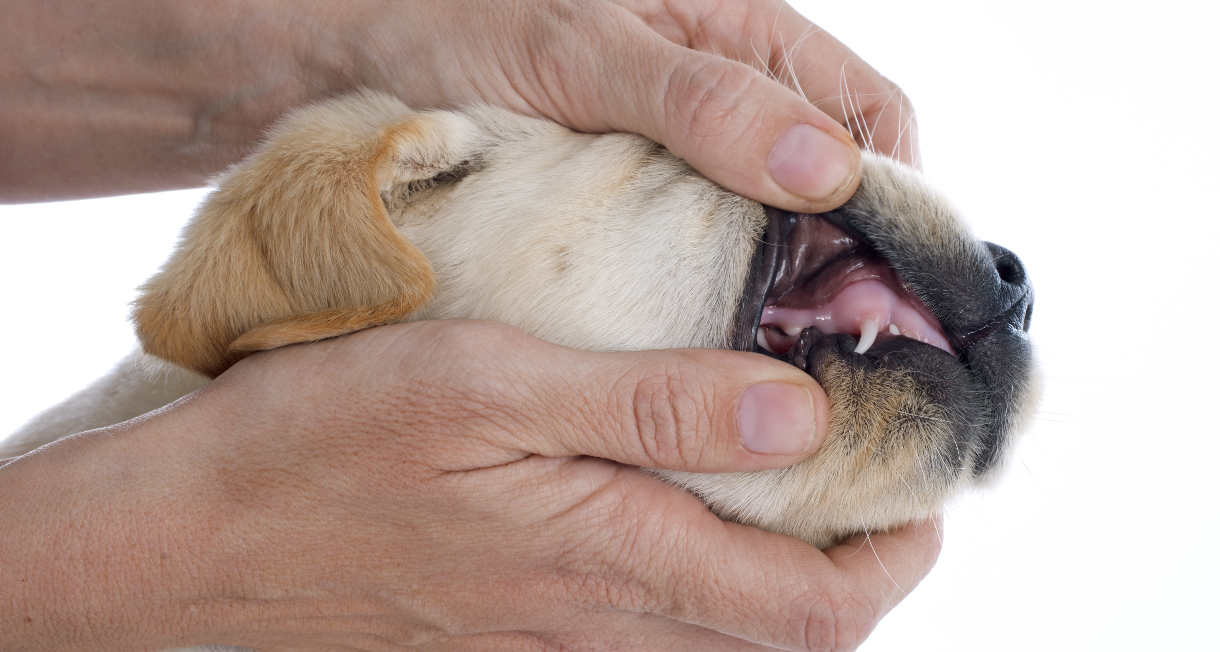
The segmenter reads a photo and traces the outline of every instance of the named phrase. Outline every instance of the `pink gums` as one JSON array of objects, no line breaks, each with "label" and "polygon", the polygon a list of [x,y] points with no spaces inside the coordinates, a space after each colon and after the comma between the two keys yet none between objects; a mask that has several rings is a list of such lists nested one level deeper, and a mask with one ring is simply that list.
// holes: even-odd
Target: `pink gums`
[{"label": "pink gums", "polygon": [[803,330],[812,326],[823,334],[845,333],[859,337],[864,323],[874,319],[877,325],[877,342],[900,336],[932,345],[954,355],[953,350],[935,318],[921,302],[898,284],[889,268],[878,262],[857,267],[835,283],[839,288],[828,300],[809,307],[784,307],[781,300],[765,307],[758,332],[758,344],[773,353],[784,354],[792,347]]}]

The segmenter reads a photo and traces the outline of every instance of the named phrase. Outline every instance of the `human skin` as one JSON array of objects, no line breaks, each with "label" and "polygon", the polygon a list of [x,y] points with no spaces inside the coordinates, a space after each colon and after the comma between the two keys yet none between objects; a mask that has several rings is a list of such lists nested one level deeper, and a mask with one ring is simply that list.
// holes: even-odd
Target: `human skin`
[{"label": "human skin", "polygon": [[[729,352],[565,353],[502,327],[462,323],[374,332],[252,357],[195,396],[148,418],[74,437],[0,468],[0,649],[136,649],[221,639],[271,649],[381,649],[410,644],[449,646],[460,635],[462,647],[626,646],[700,649],[756,643],[799,648],[850,647],[929,569],[940,547],[931,524],[902,530],[820,553],[797,541],[720,522],[691,497],[622,464],[703,472],[787,466],[816,448],[818,437],[787,437],[811,396],[815,423],[825,424],[825,396],[808,377],[771,360]],[[859,158],[840,122],[840,82],[860,95],[877,150],[913,154],[910,109],[900,92],[830,37],[781,4],[765,2],[237,2],[181,3],[116,0],[106,3],[10,2],[0,29],[0,199],[28,201],[194,186],[242,156],[270,122],[292,106],[362,86],[395,92],[417,108],[490,102],[589,131],[635,130],[663,143],[722,185],[768,204],[796,210],[824,210],[843,202],[854,188]],[[797,41],[790,65],[812,104],[747,64],[758,50],[774,69]],[[772,392],[746,417],[735,417],[745,385],[765,377],[808,392]],[[533,356],[505,358],[504,350],[484,345],[487,328]],[[742,426],[776,414],[782,423],[756,423],[752,445],[784,454],[750,453]],[[485,368],[453,368],[462,360],[498,368],[500,382],[489,387]],[[427,473],[453,454],[448,485]],[[410,333],[443,328],[423,346]]]},{"label": "human skin", "polygon": [[458,321],[389,326],[311,345],[289,347],[247,358],[195,395],[134,422],[70,438],[0,467],[0,550],[5,551],[0,580],[7,601],[0,608],[0,649],[151,649],[216,642],[273,650],[500,649],[848,649],[930,569],[939,548],[936,524],[927,523],[820,551],[798,540],[718,520],[695,498],[634,467],[640,465],[703,471],[766,468],[790,463],[817,444],[798,413],[769,426],[805,443],[788,454],[758,454],[746,447],[739,411],[748,388],[781,385],[824,403],[825,398],[800,370],[764,357],[706,350],[597,354],[550,345],[499,323]]},{"label": "human skin", "polygon": [[[901,91],[834,39],[781,2],[770,0],[639,0],[607,1],[413,0],[155,2],[143,0],[84,3],[73,0],[30,0],[8,3],[0,37],[6,46],[0,65],[0,200],[28,201],[196,186],[246,153],[268,124],[293,106],[362,86],[392,92],[419,108],[487,102],[591,132],[632,130],[662,143],[720,185],[764,203],[796,211],[823,211],[845,202],[858,182],[859,156],[845,127],[847,106],[856,108],[856,134],[867,124],[874,149],[910,160],[917,156],[912,110]],[[788,81],[786,86],[769,79],[768,72]],[[800,86],[809,102],[787,86]]]}]

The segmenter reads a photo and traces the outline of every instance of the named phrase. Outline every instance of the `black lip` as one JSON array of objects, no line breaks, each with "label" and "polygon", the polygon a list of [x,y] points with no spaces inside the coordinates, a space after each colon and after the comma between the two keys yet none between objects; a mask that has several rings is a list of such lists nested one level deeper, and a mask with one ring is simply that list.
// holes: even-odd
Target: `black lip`
[{"label": "black lip", "polygon": [[801,219],[819,219],[828,222],[856,241],[852,248],[824,261],[814,269],[806,270],[811,278],[844,257],[864,253],[876,255],[867,237],[835,211],[817,214],[803,214],[769,207],[765,207],[768,223],[763,236],[755,250],[736,318],[730,344],[735,350],[756,352],[786,361],[805,370],[806,366],[803,355],[812,345],[812,341],[824,335],[812,327],[803,332],[791,351],[783,355],[772,354],[757,345],[757,335],[767,298],[775,286],[783,270],[793,232]]},{"label": "black lip", "polygon": [[761,321],[766,296],[774,282],[780,256],[783,250],[782,225],[792,213],[766,206],[768,222],[766,229],[753,255],[735,322],[733,334],[730,340],[730,345],[733,349],[741,351],[756,351],[757,330]]}]

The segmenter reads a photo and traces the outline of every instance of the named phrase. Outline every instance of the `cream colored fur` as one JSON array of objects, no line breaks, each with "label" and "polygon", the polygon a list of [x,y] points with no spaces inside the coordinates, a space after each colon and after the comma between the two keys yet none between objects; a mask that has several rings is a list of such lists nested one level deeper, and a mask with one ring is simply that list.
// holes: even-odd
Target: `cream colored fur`
[{"label": "cream colored fur", "polygon": [[[393,292],[364,291],[369,297],[334,296],[335,284],[353,296],[368,276],[353,274],[353,280],[318,280],[343,262],[362,259],[368,250],[343,251],[327,233],[302,235],[309,222],[326,224],[324,231],[342,231],[353,211],[334,215],[334,183],[327,162],[343,170],[362,149],[374,149],[387,130],[422,122],[433,143],[421,153],[412,142],[396,154],[398,172],[381,173],[377,185],[399,233],[425,253],[435,279],[435,296],[418,311],[384,320],[480,318],[512,323],[543,339],[578,348],[605,350],[724,346],[754,242],[764,224],[762,207],[716,187],[649,141],[633,135],[586,135],[493,108],[476,108],[460,113],[414,113],[386,95],[364,94],[300,110],[278,125],[263,150],[228,173],[188,228],[178,251],[147,287],[135,316],[145,347],[206,373],[217,371],[238,357],[226,348],[246,332],[307,314],[361,308],[387,298]],[[147,361],[133,353],[108,377],[27,425],[4,444],[10,455],[67,434],[63,426],[97,427],[113,416],[131,417],[148,409],[132,392],[99,419],[94,405],[108,388],[142,377]],[[261,259],[238,260],[241,274],[234,273],[234,251],[256,248],[243,242],[232,205],[285,202],[280,223],[253,225],[269,236],[282,259],[305,262],[291,279],[268,279]],[[407,181],[432,175],[474,157],[479,183],[463,184],[459,193],[444,187],[411,190]],[[148,332],[180,317],[183,325],[171,334]],[[153,300],[169,304],[157,316],[143,318]],[[326,190],[315,195],[293,196],[314,185]],[[180,352],[208,339],[204,352]],[[285,151],[306,161],[284,164]],[[317,217],[300,218],[302,203]],[[238,301],[252,306],[234,311]]]},{"label": "cream colored fur", "polygon": [[15,433],[0,441],[0,460],[22,454],[64,436],[118,423],[166,405],[206,384],[209,379],[203,375],[163,361],[137,350],[124,357],[109,373],[67,399],[61,404],[38,415]]},{"label": "cream colored fur", "polygon": [[[177,251],[145,288],[134,316],[144,348],[176,365],[133,352],[109,375],[28,424],[0,447],[0,457],[20,454],[67,434],[132,418],[191,391],[250,351],[327,337],[377,324],[416,319],[477,318],[506,322],[554,343],[601,351],[727,345],[753,250],[766,222],[763,207],[719,188],[657,145],[634,135],[587,135],[494,108],[419,113],[384,95],[363,93],[300,109],[278,124],[260,150],[225,174],[186,232]],[[936,437],[935,427],[916,433],[879,462],[836,436],[846,427],[873,439],[886,437],[882,421],[855,419],[842,408],[831,419],[838,424],[817,456],[790,469],[759,473],[707,475],[661,472],[662,476],[697,493],[721,515],[826,545],[844,533],[881,529],[932,514],[961,481],[920,451],[920,437]],[[866,154],[863,192],[916,207],[907,227],[914,238],[952,248],[969,238],[950,210],[910,172],[887,160]],[[916,410],[935,423],[937,406],[919,402],[901,375],[863,387],[845,368],[832,402],[845,407],[865,401],[890,402],[895,410]]]}]

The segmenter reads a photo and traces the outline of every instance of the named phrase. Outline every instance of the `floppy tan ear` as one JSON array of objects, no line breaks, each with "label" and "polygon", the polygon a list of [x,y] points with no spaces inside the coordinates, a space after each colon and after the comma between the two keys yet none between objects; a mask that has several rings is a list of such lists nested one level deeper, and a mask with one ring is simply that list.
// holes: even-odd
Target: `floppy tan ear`
[{"label": "floppy tan ear", "polygon": [[389,96],[365,92],[295,111],[277,124],[259,150],[227,172],[185,231],[178,248],[159,273],[143,287],[132,314],[140,341],[149,353],[205,374],[216,376],[248,352],[319,339],[400,320],[429,299],[434,285],[432,270],[424,255],[395,231],[379,194],[400,184],[431,179],[464,163],[474,126],[461,115],[446,113],[417,114]]}]

